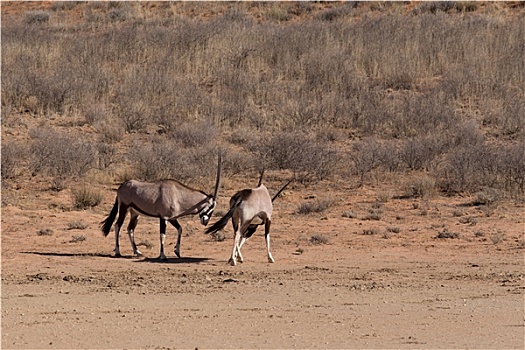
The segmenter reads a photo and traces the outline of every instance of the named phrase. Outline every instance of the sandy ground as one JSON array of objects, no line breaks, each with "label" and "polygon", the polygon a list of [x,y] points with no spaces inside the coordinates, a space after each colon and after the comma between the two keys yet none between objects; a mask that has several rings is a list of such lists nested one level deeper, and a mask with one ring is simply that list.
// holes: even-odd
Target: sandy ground
[{"label": "sandy ground", "polygon": [[[14,186],[4,188],[2,215],[2,349],[72,348],[125,349],[214,348],[473,348],[524,349],[524,224],[523,205],[507,201],[490,210],[470,205],[470,198],[394,199],[378,202],[377,194],[388,190],[368,187],[330,192],[330,186],[305,188],[297,185],[276,202],[272,231],[272,252],[277,263],[267,264],[263,235],[259,232],[243,246],[244,263],[234,267],[226,265],[232,246],[232,229],[228,224],[225,241],[218,242],[205,235],[196,217],[181,220],[184,231],[180,258],[174,257],[175,230],[168,226],[168,262],[158,262],[158,224],[156,220],[141,217],[136,233],[136,242],[149,242],[153,247],[139,246],[145,257],[132,257],[127,234],[121,235],[122,258],[112,258],[114,234],[104,238],[97,227],[112,206],[114,193],[109,188],[104,203],[92,210],[84,211],[67,210],[69,191],[55,192],[43,189],[28,193]],[[296,214],[298,204],[314,197],[330,196],[333,205],[324,213],[303,215]],[[226,188],[221,195],[219,207],[225,209],[234,188]],[[88,226],[84,229],[68,229],[68,224],[80,220]],[[459,238],[435,238],[445,230],[459,234]],[[372,209],[380,213],[378,221],[367,217]],[[325,244],[312,244],[312,236],[324,238]],[[345,211],[356,213],[354,218],[342,216]]]}]

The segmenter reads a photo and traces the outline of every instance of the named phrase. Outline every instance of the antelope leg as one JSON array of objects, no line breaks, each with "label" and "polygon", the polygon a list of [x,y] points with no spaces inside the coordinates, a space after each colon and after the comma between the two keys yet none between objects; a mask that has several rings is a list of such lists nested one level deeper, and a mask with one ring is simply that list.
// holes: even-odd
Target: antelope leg
[{"label": "antelope leg", "polygon": [[139,215],[133,212],[133,210],[132,209],[130,221],[128,227],[128,234],[133,251],[134,255],[142,256],[142,254],[137,248],[134,238],[134,231],[138,222]]},{"label": "antelope leg", "polygon": [[166,221],[162,218],[160,218],[160,250],[159,259],[162,260],[166,260],[167,258],[165,254],[164,253],[164,247],[166,235]]},{"label": "antelope leg", "polygon": [[265,236],[266,244],[267,248],[268,262],[272,263],[276,262],[275,261],[270,251],[270,231],[271,221],[269,220],[267,220],[265,224]]},{"label": "antelope leg", "polygon": [[168,221],[177,229],[178,233],[177,240],[174,252],[175,252],[176,256],[180,258],[180,246],[181,242],[182,228],[181,226],[176,219],[172,219]]}]

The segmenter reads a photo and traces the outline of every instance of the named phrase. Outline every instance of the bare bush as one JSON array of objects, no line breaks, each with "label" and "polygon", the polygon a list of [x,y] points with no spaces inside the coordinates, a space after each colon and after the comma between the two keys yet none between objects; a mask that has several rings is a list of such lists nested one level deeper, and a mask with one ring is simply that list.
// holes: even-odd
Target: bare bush
[{"label": "bare bush", "polygon": [[426,199],[433,197],[436,193],[437,190],[436,185],[436,181],[434,178],[427,175],[420,175],[406,181],[403,186],[404,188],[404,198],[418,198],[418,197]]},{"label": "bare bush", "polygon": [[24,164],[24,158],[25,160],[27,155],[27,151],[26,146],[18,142],[7,142],[3,141],[1,147],[1,179],[12,179],[17,177],[20,173],[23,168]]},{"label": "bare bush", "polygon": [[177,126],[173,128],[172,136],[174,140],[178,141],[185,147],[195,147],[205,145],[212,143],[216,140],[217,134],[217,129],[215,125],[206,121],[202,121],[198,122],[187,122]]},{"label": "bare bush", "polygon": [[77,209],[85,209],[94,207],[98,205],[102,202],[103,196],[101,192],[90,187],[91,186],[84,185],[79,188],[75,188],[72,190],[72,194],[74,202],[74,207]]},{"label": "bare bush", "polygon": [[28,11],[30,12],[26,12],[26,23],[31,25],[32,24],[40,24],[49,22],[50,18],[50,16],[49,12],[43,11]]},{"label": "bare bush", "polygon": [[[234,135],[244,134],[229,141],[246,146],[265,167],[291,170],[303,183],[333,177],[341,164],[336,134],[313,138],[315,131],[332,128],[357,138],[370,137],[358,142],[345,158],[363,183],[375,168],[398,172],[400,163],[410,170],[432,171],[445,192],[476,191],[484,186],[501,187],[523,193],[525,184],[521,149],[502,146],[497,150],[484,139],[484,133],[513,144],[522,138],[525,129],[523,93],[523,16],[510,16],[502,22],[499,11],[486,11],[470,14],[477,4],[439,2],[417,5],[409,17],[394,7],[407,4],[384,4],[332,3],[328,9],[306,3],[276,3],[237,4],[226,11],[209,11],[206,4],[184,4],[173,19],[148,12],[150,6],[116,2],[82,4],[56,1],[50,11],[20,13],[20,20],[2,22],[2,124],[10,111],[29,113],[38,117],[84,113],[87,122],[95,127],[105,143],[119,142],[125,133],[151,133],[153,129],[174,137],[183,148],[196,147],[203,138],[212,137],[216,142],[226,129]],[[385,147],[389,139],[400,140],[398,154],[390,147],[387,156],[382,158],[369,139]],[[185,149],[179,158],[200,163],[195,151]],[[191,10],[193,14],[206,13],[207,21],[195,21],[183,16]],[[75,21],[61,20],[78,8],[84,15]],[[249,145],[247,138],[257,138],[258,133],[274,133]],[[153,5],[171,13],[172,4]],[[235,159],[237,172],[246,166]],[[40,171],[34,158],[30,170]],[[368,10],[377,11],[373,16],[361,16]],[[159,157],[154,153],[148,153],[151,160]],[[480,125],[465,120],[483,121]],[[188,172],[197,170],[192,164]]]},{"label": "bare bush", "polygon": [[174,141],[155,137],[144,143],[140,141],[136,141],[133,145],[128,156],[133,165],[134,177],[147,181],[154,181],[162,179],[170,178],[182,181],[193,180],[204,177],[211,178],[208,174],[214,174],[216,170],[216,162],[217,152],[214,146],[211,145],[200,148],[183,148]]},{"label": "bare bush", "polygon": [[505,187],[510,190],[517,188],[522,194],[525,193],[525,140],[514,144],[510,144],[505,146],[500,149],[498,155],[500,171],[503,176],[505,183]]},{"label": "bare bush", "polygon": [[315,245],[322,245],[330,243],[329,242],[329,238],[322,234],[315,234],[311,236],[309,240],[310,244]]},{"label": "bare bush", "polygon": [[347,154],[353,166],[353,168],[359,177],[360,181],[360,185],[364,184],[366,175],[383,164],[386,157],[390,154],[391,150],[384,147],[381,142],[374,138],[368,138],[363,140],[357,141],[352,144],[352,150]]},{"label": "bare bush", "polygon": [[443,229],[443,230],[439,232],[436,236],[436,238],[445,239],[458,239],[460,236],[460,234],[456,232],[452,232],[450,231],[446,228]]},{"label": "bare bush", "polygon": [[110,165],[114,163],[116,156],[117,150],[115,146],[108,144],[104,142],[99,142],[96,147],[97,147],[98,163],[98,168],[104,170],[102,169],[107,169]]},{"label": "bare bush", "polygon": [[334,205],[334,201],[330,199],[326,199],[324,200],[318,200],[314,201],[304,202],[300,204],[297,210],[297,214],[306,215],[313,213],[321,213],[325,211],[329,208]]},{"label": "bare bush", "polygon": [[53,235],[54,231],[52,229],[46,228],[44,229],[40,229],[37,233],[38,236],[49,236]]},{"label": "bare bush", "polygon": [[254,140],[247,146],[258,158],[264,161],[263,167],[278,169],[288,169],[292,171],[297,180],[304,183],[312,181],[315,179],[322,180],[331,176],[336,172],[337,168],[336,166],[340,158],[339,154],[333,146],[329,143],[322,143],[315,140],[311,135],[299,132],[286,133],[282,132],[269,137]]},{"label": "bare bush", "polygon": [[411,170],[429,170],[433,166],[435,159],[445,151],[445,143],[443,139],[434,135],[420,138],[411,138],[401,143],[399,151],[399,159]]},{"label": "bare bush", "polygon": [[32,129],[30,133],[33,140],[30,151],[30,168],[33,173],[40,173],[57,177],[76,176],[82,176],[94,166],[96,157],[96,149],[94,143],[82,137],[74,136],[56,131],[52,129]]},{"label": "bare bush", "polygon": [[483,187],[494,187],[498,180],[499,176],[498,166],[499,160],[495,149],[488,144],[484,142],[468,146],[462,146],[455,148],[448,153],[440,170],[441,175],[438,184],[442,190],[448,193],[453,193],[467,191],[476,191]]},{"label": "bare bush", "polygon": [[110,112],[106,105],[100,104],[89,104],[85,109],[84,113],[86,122],[91,125],[95,125],[108,120],[110,116]]},{"label": "bare bush", "polygon": [[69,230],[84,230],[88,228],[90,226],[82,221],[73,221],[68,223],[67,228]]}]

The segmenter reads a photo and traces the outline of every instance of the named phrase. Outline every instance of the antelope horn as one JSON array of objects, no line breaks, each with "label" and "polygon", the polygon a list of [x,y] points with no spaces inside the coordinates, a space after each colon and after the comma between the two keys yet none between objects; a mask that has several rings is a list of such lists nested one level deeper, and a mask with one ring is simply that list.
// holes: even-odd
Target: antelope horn
[{"label": "antelope horn", "polygon": [[214,201],[216,201],[218,196],[218,190],[220,185],[221,169],[222,157],[222,153],[223,152],[219,151],[218,158],[218,162],[217,175],[215,188],[213,197],[214,199]]},{"label": "antelope horn", "polygon": [[260,174],[259,182],[258,183],[257,187],[258,187],[262,184],[263,174],[264,176],[265,169],[263,168]]},{"label": "antelope horn", "polygon": [[272,203],[282,192],[294,179],[295,178],[293,178],[285,184],[277,193],[272,199]]}]

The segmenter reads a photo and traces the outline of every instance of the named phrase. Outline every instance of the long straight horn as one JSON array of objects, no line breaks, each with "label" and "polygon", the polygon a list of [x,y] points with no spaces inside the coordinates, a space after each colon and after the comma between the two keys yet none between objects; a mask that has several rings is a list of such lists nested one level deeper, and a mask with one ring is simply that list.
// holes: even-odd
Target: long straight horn
[{"label": "long straight horn", "polygon": [[216,183],[214,192],[213,197],[215,202],[216,201],[218,196],[218,191],[220,184],[221,173],[222,161],[222,153],[223,152],[219,151],[218,158],[218,163],[217,172]]},{"label": "long straight horn", "polygon": [[277,193],[272,199],[272,203],[282,192],[294,179],[293,178],[285,184]]},{"label": "long straight horn", "polygon": [[257,187],[261,186],[263,177],[265,171],[264,167],[261,171]]}]

